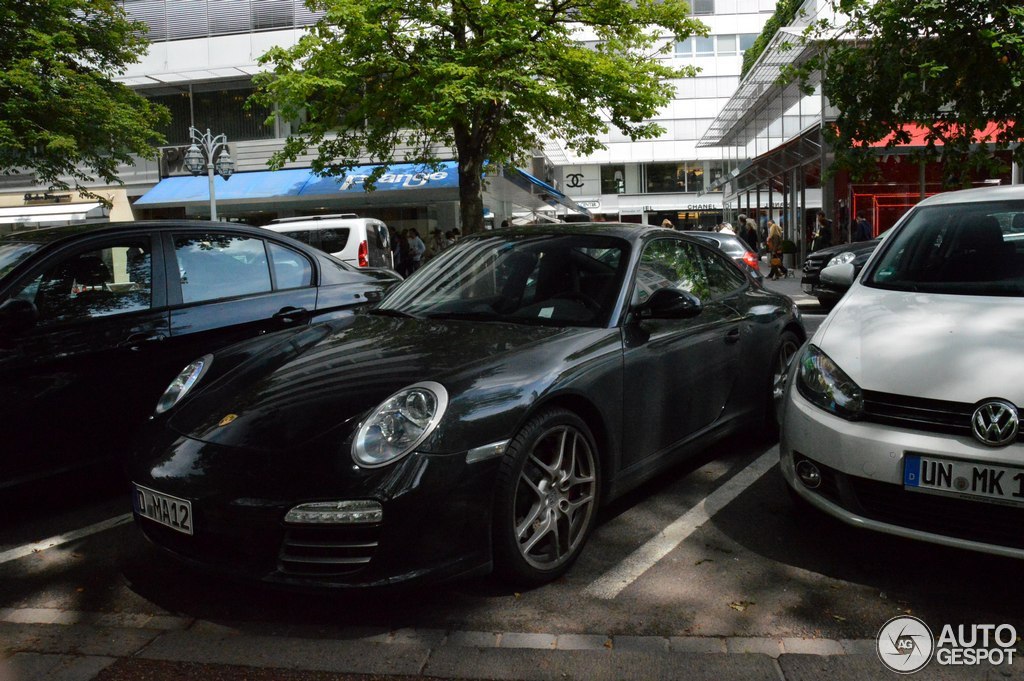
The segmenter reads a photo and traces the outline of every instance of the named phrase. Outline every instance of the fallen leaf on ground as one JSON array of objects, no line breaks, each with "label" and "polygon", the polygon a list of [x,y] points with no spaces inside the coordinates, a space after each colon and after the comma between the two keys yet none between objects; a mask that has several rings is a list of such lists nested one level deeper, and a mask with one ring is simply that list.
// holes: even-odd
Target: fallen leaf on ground
[{"label": "fallen leaf on ground", "polygon": [[730,603],[729,607],[740,612],[744,611],[750,606],[756,603],[749,601],[736,601]]}]

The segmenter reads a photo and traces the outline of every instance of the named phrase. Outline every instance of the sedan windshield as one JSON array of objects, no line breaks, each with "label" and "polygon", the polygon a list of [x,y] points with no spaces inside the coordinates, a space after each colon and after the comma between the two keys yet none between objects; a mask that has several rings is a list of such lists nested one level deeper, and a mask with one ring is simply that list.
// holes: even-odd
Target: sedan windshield
[{"label": "sedan windshield", "polygon": [[373,312],[432,318],[465,319],[562,326],[602,326],[607,324],[621,288],[627,261],[628,243],[621,239],[599,235],[527,234],[483,236],[465,239],[433,259],[386,297]]},{"label": "sedan windshield", "polygon": [[884,251],[864,281],[868,285],[886,289],[964,295],[1024,296],[1024,201],[1008,201],[929,206],[916,210],[904,227],[883,241]]},{"label": "sedan windshield", "polygon": [[4,244],[0,244],[0,279],[4,276],[20,262],[26,258],[32,253],[40,248],[39,244],[27,243],[8,243]]}]

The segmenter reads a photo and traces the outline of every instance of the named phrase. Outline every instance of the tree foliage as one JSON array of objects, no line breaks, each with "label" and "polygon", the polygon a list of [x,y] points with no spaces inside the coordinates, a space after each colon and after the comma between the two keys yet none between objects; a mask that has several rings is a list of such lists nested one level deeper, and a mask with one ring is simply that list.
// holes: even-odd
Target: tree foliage
[{"label": "tree foliage", "polygon": [[746,75],[780,29],[791,24],[797,17],[804,0],[778,0],[773,14],[766,22],[761,32],[755,40],[752,46],[743,53],[741,78]]},{"label": "tree foliage", "polygon": [[839,113],[834,125],[825,131],[836,152],[836,165],[864,175],[874,165],[868,145],[884,140],[889,147],[911,141],[905,124],[912,124],[928,130],[923,158],[942,159],[948,175],[965,184],[972,171],[993,172],[1001,163],[991,152],[1010,149],[1016,162],[1024,162],[1024,147],[1018,146],[1023,131],[1024,95],[1024,4],[999,0],[878,0],[834,0],[834,7],[851,18],[849,24],[837,31],[826,22],[813,23],[806,35],[822,45],[818,56],[795,72],[804,78],[820,69],[823,92]]},{"label": "tree foliage", "polygon": [[[601,113],[617,128],[634,139],[655,137],[664,130],[650,121],[675,93],[671,79],[694,74],[694,69],[677,69],[658,57],[679,38],[706,31],[681,0],[453,0],[451,4],[416,0],[310,0],[310,5],[327,13],[294,47],[270,50],[262,60],[273,68],[257,78],[257,101],[278,106],[282,114],[305,121],[271,162],[278,167],[313,148],[319,151],[312,168],[326,175],[339,175],[358,163],[364,153],[375,162],[437,163],[441,149],[454,148],[458,156],[462,221],[468,232],[482,227],[482,174],[486,168],[522,164],[530,151],[541,147],[544,137],[560,138],[572,150],[588,155],[601,147],[598,137],[609,129]],[[589,31],[598,42],[581,44],[582,31]]]},{"label": "tree foliage", "polygon": [[69,188],[69,179],[77,187],[98,177],[111,184],[120,182],[115,172],[119,164],[133,162],[132,155],[152,157],[162,139],[155,129],[170,120],[166,108],[153,104],[112,79],[145,50],[144,24],[129,22],[117,0],[10,0],[0,3],[0,170],[5,174],[34,171],[38,183],[61,189]]}]

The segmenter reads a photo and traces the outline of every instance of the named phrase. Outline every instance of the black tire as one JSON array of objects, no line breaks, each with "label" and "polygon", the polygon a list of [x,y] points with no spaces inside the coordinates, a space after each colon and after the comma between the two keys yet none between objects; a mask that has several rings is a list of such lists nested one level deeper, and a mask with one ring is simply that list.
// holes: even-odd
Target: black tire
[{"label": "black tire", "polygon": [[778,435],[781,423],[780,419],[782,402],[785,398],[786,385],[790,366],[801,345],[799,338],[791,331],[786,330],[782,333],[776,343],[771,356],[771,372],[769,376],[767,395],[765,408],[764,429],[766,434],[773,437]]},{"label": "black tire", "polygon": [[525,424],[513,439],[499,467],[493,512],[493,553],[495,569],[500,577],[519,585],[536,586],[552,580],[563,574],[578,557],[594,525],[600,500],[601,477],[599,452],[591,432],[586,423],[573,412],[560,408],[553,408],[540,413]]}]

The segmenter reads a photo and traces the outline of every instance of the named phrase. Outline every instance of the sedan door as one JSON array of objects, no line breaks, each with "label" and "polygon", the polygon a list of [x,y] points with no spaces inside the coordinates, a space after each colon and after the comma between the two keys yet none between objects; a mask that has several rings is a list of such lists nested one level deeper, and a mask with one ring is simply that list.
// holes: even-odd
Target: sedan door
[{"label": "sedan door", "polygon": [[636,273],[633,304],[641,304],[659,288],[674,288],[688,292],[700,298],[704,308],[695,317],[684,319],[634,319],[624,327],[624,397],[625,413],[623,442],[627,443],[622,461],[624,467],[670,450],[715,423],[723,411],[736,381],[741,335],[741,319],[722,293],[721,276],[733,275],[745,283],[745,277],[722,259],[722,272],[713,264],[721,258],[707,249],[681,239],[659,238],[645,244]]},{"label": "sedan door", "polygon": [[168,314],[161,286],[160,243],[153,243],[148,234],[111,237],[64,249],[45,260],[10,286],[0,303],[20,299],[32,314],[0,329],[0,438],[3,455],[0,459],[0,487],[78,467],[117,454],[130,439],[135,428],[143,422],[166,383],[156,370],[161,362],[162,345],[169,332]]},{"label": "sedan door", "polygon": [[196,358],[226,345],[267,333],[309,323],[316,308],[317,298],[312,261],[305,255],[275,242],[241,233],[181,231],[167,236],[167,270],[178,275],[169,278],[168,297],[172,304],[170,315],[171,342],[182,366]]}]

